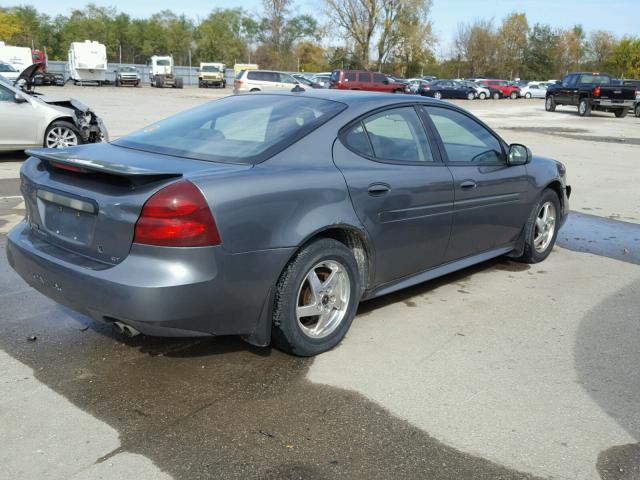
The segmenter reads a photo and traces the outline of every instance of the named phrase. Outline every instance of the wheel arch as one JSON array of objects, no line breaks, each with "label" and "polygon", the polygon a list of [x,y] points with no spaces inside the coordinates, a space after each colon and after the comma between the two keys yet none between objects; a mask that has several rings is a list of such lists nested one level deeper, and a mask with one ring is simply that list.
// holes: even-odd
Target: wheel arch
[{"label": "wheel arch", "polygon": [[564,198],[564,194],[562,185],[560,181],[556,179],[548,183],[543,190],[549,189],[555,192],[558,198],[563,212],[565,209]]},{"label": "wheel arch", "polygon": [[[64,113],[60,113],[60,115],[52,118],[48,120],[48,122],[42,132],[42,144],[44,144],[48,130],[56,122],[61,121],[65,121],[73,125],[76,129],[80,130],[73,117]],[[81,139],[82,141],[82,136]]]},{"label": "wheel arch", "polygon": [[359,270],[362,293],[372,284],[374,269],[373,259],[374,257],[370,240],[367,234],[361,229],[352,225],[346,224],[334,224],[323,228],[314,232],[306,237],[295,251],[291,258],[295,257],[300,250],[310,243],[321,238],[331,238],[342,243],[352,251]]}]

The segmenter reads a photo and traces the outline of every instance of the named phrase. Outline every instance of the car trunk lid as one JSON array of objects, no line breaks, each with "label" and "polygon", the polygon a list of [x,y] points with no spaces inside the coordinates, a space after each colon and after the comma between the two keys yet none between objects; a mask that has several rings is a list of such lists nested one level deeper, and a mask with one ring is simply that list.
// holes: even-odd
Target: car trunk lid
[{"label": "car trunk lid", "polygon": [[136,224],[145,201],[157,191],[180,178],[189,178],[241,169],[250,169],[250,165],[229,164],[187,159],[139,151],[107,144],[73,147],[62,150],[40,149],[27,151],[31,157],[25,163],[22,170],[22,190],[27,210],[27,218],[32,232],[49,243],[105,264],[117,264],[128,255],[133,241]]}]

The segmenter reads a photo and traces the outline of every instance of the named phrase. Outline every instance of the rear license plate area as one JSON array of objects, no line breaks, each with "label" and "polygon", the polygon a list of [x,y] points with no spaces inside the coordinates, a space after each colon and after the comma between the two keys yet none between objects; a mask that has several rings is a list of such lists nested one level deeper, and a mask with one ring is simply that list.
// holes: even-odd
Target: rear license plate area
[{"label": "rear license plate area", "polygon": [[95,205],[87,201],[47,191],[39,190],[37,194],[38,209],[45,228],[47,232],[71,242],[85,245],[91,243],[97,219],[97,209]]}]

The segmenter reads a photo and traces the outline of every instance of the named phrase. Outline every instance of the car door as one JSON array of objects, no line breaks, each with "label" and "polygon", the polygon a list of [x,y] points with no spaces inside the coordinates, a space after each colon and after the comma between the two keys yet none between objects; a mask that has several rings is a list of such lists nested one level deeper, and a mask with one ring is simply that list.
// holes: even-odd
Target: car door
[{"label": "car door", "polygon": [[509,166],[506,161],[506,154],[503,144],[487,127],[463,112],[442,106],[434,107],[423,107],[428,116],[428,124],[432,127],[443,158],[452,174],[454,183],[454,210],[451,237],[444,261],[450,261],[513,244],[521,232],[529,212],[526,196],[528,186],[526,166]]},{"label": "car door", "polygon": [[279,75],[279,88],[287,90],[290,90],[295,87],[295,85],[299,83],[290,75],[285,73],[275,73],[275,75]]},{"label": "car door", "polygon": [[359,72],[358,76],[359,88],[359,89],[371,91],[373,87],[372,84],[372,78],[371,73],[367,72]]},{"label": "car door", "polygon": [[10,89],[0,84],[0,148],[6,150],[14,148],[20,149],[37,145],[42,145],[44,138],[36,138],[43,121],[34,100],[30,98],[25,94],[20,94],[26,101],[20,103],[15,100],[16,93]]},{"label": "car door", "polygon": [[376,91],[385,92],[389,90],[390,89],[386,86],[389,84],[389,81],[385,75],[377,73],[373,74],[373,83],[375,90]]},{"label": "car door", "polygon": [[573,105],[573,89],[575,88],[577,80],[577,75],[572,74],[565,77],[556,92],[555,97],[556,104]]},{"label": "car door", "polygon": [[449,240],[453,205],[453,181],[449,169],[440,161],[438,150],[428,139],[422,122],[414,106],[403,106],[377,111],[345,127],[341,132],[339,141],[335,142],[333,151],[335,163],[344,176],[355,211],[371,238],[375,259],[374,284],[379,285],[440,265]]}]

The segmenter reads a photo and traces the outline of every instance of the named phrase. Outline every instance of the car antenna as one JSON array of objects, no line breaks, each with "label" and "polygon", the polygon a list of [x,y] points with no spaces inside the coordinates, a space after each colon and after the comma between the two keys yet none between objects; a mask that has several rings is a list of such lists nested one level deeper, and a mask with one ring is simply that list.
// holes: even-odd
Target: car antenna
[{"label": "car antenna", "polygon": [[296,84],[291,90],[291,92],[296,93],[300,92],[304,92],[306,91],[300,84]]}]

